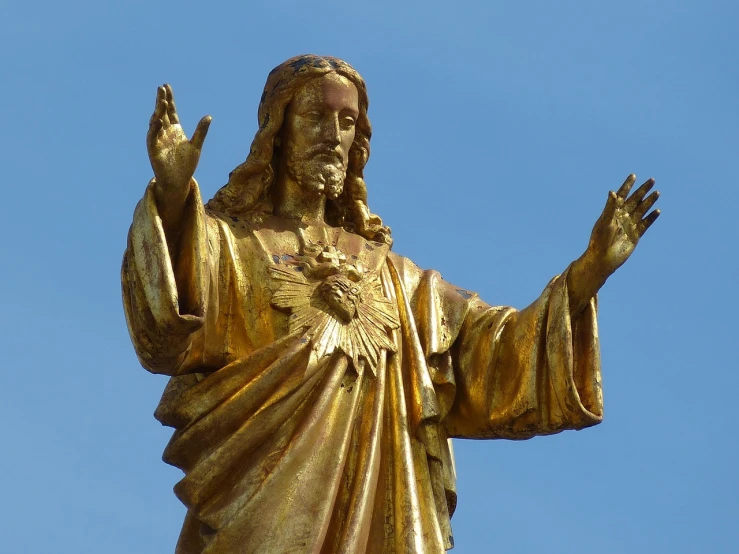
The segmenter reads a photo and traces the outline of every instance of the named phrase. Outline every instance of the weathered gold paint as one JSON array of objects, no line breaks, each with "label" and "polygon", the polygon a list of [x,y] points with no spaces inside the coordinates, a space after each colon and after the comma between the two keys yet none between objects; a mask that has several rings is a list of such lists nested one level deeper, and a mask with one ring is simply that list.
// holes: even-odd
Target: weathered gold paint
[{"label": "weathered gold paint", "polygon": [[123,296],[129,331],[144,368],[171,376],[155,416],[176,429],[163,460],[185,471],[174,492],[189,509],[176,550],[178,554],[315,553],[436,553],[453,546],[450,519],[456,505],[455,472],[450,438],[525,438],[595,425],[603,418],[595,295],[608,276],[624,263],[659,211],[646,215],[658,197],[651,179],[629,197],[633,175],[608,200],[585,253],[551,281],[539,298],[523,311],[486,305],[477,295],[444,282],[437,272],[422,269],[390,251],[390,230],[369,210],[362,171],[370,153],[365,83],[347,63],[331,58],[304,56],[287,61],[270,74],[259,111],[260,127],[247,161],[232,172],[229,183],[205,206],[193,176],[211,118],[203,118],[190,142],[180,127],[170,86],[160,87],[147,141],[155,176],[135,212],[122,270]]}]

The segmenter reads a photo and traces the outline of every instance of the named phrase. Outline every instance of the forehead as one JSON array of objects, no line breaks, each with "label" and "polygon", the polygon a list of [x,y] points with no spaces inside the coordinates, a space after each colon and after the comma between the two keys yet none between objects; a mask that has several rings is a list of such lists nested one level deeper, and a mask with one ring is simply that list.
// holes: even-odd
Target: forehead
[{"label": "forehead", "polygon": [[326,108],[337,111],[347,110],[355,112],[359,111],[359,101],[357,88],[349,79],[336,73],[329,73],[319,77],[312,79],[303,85],[297,92],[290,106],[293,110],[300,111],[307,109],[314,109],[318,107]]}]

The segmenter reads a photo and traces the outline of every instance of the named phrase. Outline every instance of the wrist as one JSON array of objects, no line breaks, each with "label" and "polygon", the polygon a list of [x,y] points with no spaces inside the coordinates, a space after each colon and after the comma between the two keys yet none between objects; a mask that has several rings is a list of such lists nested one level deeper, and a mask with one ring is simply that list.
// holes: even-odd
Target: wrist
[{"label": "wrist", "polygon": [[602,285],[612,272],[609,268],[610,266],[605,255],[589,247],[573,264],[577,264],[581,273],[588,276],[590,280],[599,283],[598,288]]},{"label": "wrist", "polygon": [[166,179],[155,176],[154,181],[154,188],[157,202],[160,208],[164,208],[173,207],[184,203],[190,192],[190,179],[172,178]]},{"label": "wrist", "polygon": [[568,271],[568,287],[570,291],[570,299],[576,310],[581,309],[587,302],[591,298],[597,294],[598,290],[602,287],[609,275],[609,274],[604,268],[603,258],[588,248],[586,252],[570,264]]}]

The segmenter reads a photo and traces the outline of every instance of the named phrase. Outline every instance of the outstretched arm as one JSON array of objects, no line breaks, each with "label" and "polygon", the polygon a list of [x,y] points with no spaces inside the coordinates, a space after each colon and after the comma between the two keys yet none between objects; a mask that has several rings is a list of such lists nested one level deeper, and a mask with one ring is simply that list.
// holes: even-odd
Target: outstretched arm
[{"label": "outstretched arm", "polygon": [[629,193],[636,179],[635,175],[631,173],[617,192],[610,191],[604,210],[594,226],[588,247],[583,255],[571,264],[567,277],[567,284],[569,292],[570,313],[573,318],[580,313],[612,274],[629,258],[641,238],[660,215],[660,210],[655,210],[647,214],[659,197],[659,192],[655,191],[648,195],[654,184],[654,179],[647,180],[629,197]]},{"label": "outstretched arm", "polygon": [[648,214],[659,196],[657,192],[649,193],[655,182],[650,178],[629,197],[636,176],[630,175],[616,193],[610,191],[605,209],[595,225],[586,252],[572,264],[565,275],[553,279],[535,301],[523,310],[487,306],[475,296],[462,295],[456,287],[423,278],[414,296],[416,319],[438,398],[443,401],[443,394],[450,396],[440,407],[450,406],[444,424],[450,436],[464,438],[501,438],[522,439],[595,425],[603,419],[599,347],[595,311],[590,301],[609,276],[628,259],[640,239],[659,216],[658,210]]},{"label": "outstretched arm", "polygon": [[150,121],[147,137],[147,148],[149,157],[155,176],[155,184],[154,191],[159,212],[170,249],[173,250],[179,236],[180,226],[190,188],[190,183],[198,163],[204,141],[211,122],[211,116],[202,117],[189,141],[179,121],[171,86],[166,84],[158,88],[155,109]]}]

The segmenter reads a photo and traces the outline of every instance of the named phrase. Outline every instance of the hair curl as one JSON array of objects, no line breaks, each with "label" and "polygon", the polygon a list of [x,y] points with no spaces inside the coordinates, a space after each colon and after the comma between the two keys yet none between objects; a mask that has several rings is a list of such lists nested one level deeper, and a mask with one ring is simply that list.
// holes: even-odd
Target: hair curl
[{"label": "hair curl", "polygon": [[273,213],[272,188],[275,181],[275,169],[277,165],[275,141],[279,134],[287,107],[299,89],[311,80],[329,73],[336,73],[350,80],[357,88],[359,99],[359,113],[354,141],[350,149],[344,190],[336,200],[327,200],[326,221],[331,225],[340,226],[369,239],[391,244],[390,231],[377,215],[371,213],[367,204],[367,187],[362,175],[370,153],[371,126],[367,115],[368,97],[364,80],[352,66],[338,58],[310,55],[302,55],[288,60],[273,69],[268,76],[261,99],[258,112],[259,128],[254,138],[247,159],[229,174],[229,180],[206,205],[207,209],[231,216],[251,214],[257,216]]}]

